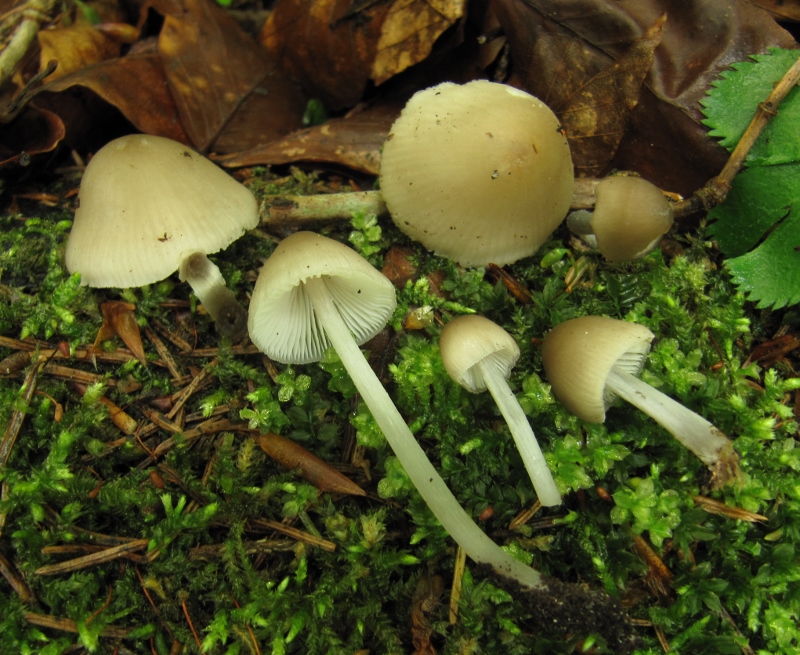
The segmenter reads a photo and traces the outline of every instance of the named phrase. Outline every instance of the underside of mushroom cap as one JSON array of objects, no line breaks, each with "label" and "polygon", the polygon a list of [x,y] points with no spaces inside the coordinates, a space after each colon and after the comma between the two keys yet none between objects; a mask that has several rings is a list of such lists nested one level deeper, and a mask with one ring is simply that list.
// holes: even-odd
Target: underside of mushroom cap
[{"label": "underside of mushroom cap", "polygon": [[386,325],[396,306],[395,288],[390,281],[353,250],[334,240],[309,232],[297,232],[281,242],[261,270],[252,295],[249,311],[248,330],[253,343],[273,360],[289,364],[302,364],[318,361],[330,345],[323,328],[317,321],[309,298],[303,289],[303,283],[310,278],[323,278],[343,319],[359,345],[370,339]]},{"label": "underside of mushroom cap", "polygon": [[257,202],[250,191],[217,166],[187,146],[165,138],[148,135],[130,135],[112,141],[97,152],[86,168],[78,196],[78,206],[66,250],[67,270],[81,273],[81,282],[92,287],[136,287],[162,280],[177,270],[184,256],[197,252],[208,254],[221,250],[259,223]]},{"label": "underside of mushroom cap", "polygon": [[553,112],[537,98],[512,87],[479,79],[464,85],[445,83],[414,94],[393,126],[382,153],[380,177],[381,192],[394,221],[403,232],[440,255],[450,258],[465,266],[503,265],[534,254],[563,219],[572,200],[573,170],[568,143]]},{"label": "underside of mushroom cap", "polygon": [[583,420],[601,424],[605,419],[605,412],[615,399],[614,395],[606,390],[606,380],[613,367],[619,367],[633,375],[640,374],[654,334],[642,325],[601,316],[586,316],[566,321],[556,326],[546,335],[542,347],[542,358],[545,372],[555,395],[568,410]]},{"label": "underside of mushroom cap", "polygon": [[450,376],[462,386],[472,393],[478,393],[486,390],[486,384],[481,373],[475,367],[479,362],[491,359],[506,379],[520,356],[520,350],[511,335],[498,325],[485,317],[474,315],[460,316],[449,322],[444,328],[440,337],[440,350],[444,366]]}]

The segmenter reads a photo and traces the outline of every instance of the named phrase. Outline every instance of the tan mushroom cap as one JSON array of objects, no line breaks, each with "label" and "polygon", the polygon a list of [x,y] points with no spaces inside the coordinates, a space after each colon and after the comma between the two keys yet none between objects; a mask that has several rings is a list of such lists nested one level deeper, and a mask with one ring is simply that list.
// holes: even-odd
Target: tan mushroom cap
[{"label": "tan mushroom cap", "polygon": [[673,225],[673,211],[669,202],[657,187],[643,178],[630,176],[615,176],[601,180],[596,187],[596,207],[591,220],[591,224],[600,252],[609,261],[632,261],[645,255],[653,249],[661,238]]},{"label": "tan mushroom cap", "polygon": [[78,196],[79,204],[66,248],[66,266],[71,273],[80,272],[82,284],[94,287],[136,287],[162,280],[177,270],[185,257],[198,251],[206,255],[221,250],[259,223],[257,202],[250,191],[210,161],[187,146],[165,138],[148,135],[130,135],[112,141],[99,150],[86,168]]},{"label": "tan mushroom cap", "polygon": [[449,375],[462,386],[472,393],[478,393],[486,390],[486,384],[481,373],[475,369],[477,363],[492,358],[507,379],[520,355],[519,347],[509,333],[491,320],[477,315],[467,315],[453,319],[444,328],[440,337],[440,350],[443,363]]},{"label": "tan mushroom cap", "polygon": [[380,178],[381,192],[394,221],[401,231],[440,255],[450,258],[465,266],[504,265],[535,253],[566,215],[573,193],[573,169],[568,143],[553,112],[540,100],[516,88],[479,79],[464,85],[445,83],[414,94],[393,126],[382,153]]},{"label": "tan mushroom cap", "polygon": [[586,316],[566,321],[556,326],[546,335],[542,347],[542,356],[545,372],[555,395],[569,411],[587,422],[600,423],[604,422],[606,409],[613,403],[615,396],[606,389],[606,380],[611,370],[617,366],[634,375],[640,374],[654,334],[644,326],[606,317]]},{"label": "tan mushroom cap", "polygon": [[331,344],[317,320],[309,298],[303,289],[303,283],[310,278],[323,277],[343,320],[360,346],[384,328],[396,306],[395,289],[391,282],[357,253],[341,243],[311,232],[298,232],[283,240],[261,269],[252,296],[249,310],[248,329],[253,343],[273,360],[289,364],[302,364],[318,361]]}]

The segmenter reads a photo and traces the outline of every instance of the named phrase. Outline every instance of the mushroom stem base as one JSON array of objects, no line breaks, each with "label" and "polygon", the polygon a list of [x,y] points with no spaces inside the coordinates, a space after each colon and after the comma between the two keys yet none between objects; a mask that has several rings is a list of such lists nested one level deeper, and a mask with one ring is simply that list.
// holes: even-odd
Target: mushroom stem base
[{"label": "mushroom stem base", "polygon": [[611,371],[606,381],[607,388],[648,415],[670,432],[673,436],[712,470],[715,486],[720,486],[741,478],[737,455],[734,450],[731,442],[720,430],[700,416],[633,375],[617,367]]},{"label": "mushroom stem base", "polygon": [[409,477],[428,506],[444,528],[475,562],[489,565],[499,574],[517,581],[529,588],[547,588],[542,575],[534,569],[513,558],[490,539],[467,514],[453,495],[416,440],[386,391],[360,350],[348,328],[342,319],[328,290],[324,278],[312,278],[305,281],[304,288],[311,301],[317,318],[352,380]]},{"label": "mushroom stem base", "polygon": [[554,506],[561,504],[561,497],[552,475],[528,419],[510,388],[500,368],[487,358],[480,361],[477,365],[486,386],[499,408],[507,423],[540,502],[544,506]]}]

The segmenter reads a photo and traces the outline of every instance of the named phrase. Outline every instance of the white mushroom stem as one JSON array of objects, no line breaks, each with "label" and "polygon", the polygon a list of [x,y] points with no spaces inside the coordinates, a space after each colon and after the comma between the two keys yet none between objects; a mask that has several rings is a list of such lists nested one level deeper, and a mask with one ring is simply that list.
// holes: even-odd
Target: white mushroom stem
[{"label": "white mushroom stem", "polygon": [[198,252],[188,256],[182,261],[179,271],[180,280],[187,282],[207,312],[214,321],[220,334],[228,337],[233,341],[238,341],[243,337],[247,328],[247,312],[237,300],[233,292],[226,287],[225,281],[219,269],[205,254]]},{"label": "white mushroom stem", "polygon": [[309,278],[304,283],[306,293],[313,306],[317,319],[401,464],[432,512],[444,528],[474,561],[491,566],[500,574],[531,588],[543,588],[547,586],[540,573],[512,557],[491,540],[468,515],[453,495],[416,440],[386,391],[363,355],[339,313],[323,278]]},{"label": "white mushroom stem", "polygon": [[510,388],[500,368],[492,363],[488,357],[476,364],[486,386],[496,403],[507,423],[540,502],[544,506],[554,506],[561,504],[561,497],[552,475],[529,422],[520,405]]},{"label": "white mushroom stem", "polygon": [[736,456],[731,442],[722,432],[709,422],[632,374],[615,367],[609,373],[606,383],[607,388],[648,415],[670,432],[679,442],[696,455],[705,464],[713,470],[719,469],[721,464],[727,469],[730,465],[730,458]]}]

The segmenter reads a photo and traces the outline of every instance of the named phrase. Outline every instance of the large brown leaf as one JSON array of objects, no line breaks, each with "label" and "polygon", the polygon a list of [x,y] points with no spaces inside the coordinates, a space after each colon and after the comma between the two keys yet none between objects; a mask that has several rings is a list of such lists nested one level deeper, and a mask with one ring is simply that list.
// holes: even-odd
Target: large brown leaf
[{"label": "large brown leaf", "polygon": [[281,164],[305,162],[336,164],[374,175],[378,175],[380,160],[380,150],[392,124],[400,111],[400,106],[385,104],[339,119],[333,119],[322,125],[301,130],[277,141],[216,159],[223,165],[230,167],[248,166],[260,164]]},{"label": "large brown leaf", "polygon": [[513,68],[525,89],[550,103],[564,88],[573,89],[571,78],[563,79],[564,71],[569,69],[568,53],[579,50],[587,60],[583,65],[584,75],[596,75],[610,66],[662,15],[667,14],[662,43],[658,48],[639,103],[631,113],[630,122],[613,163],[617,167],[636,170],[661,187],[688,194],[718,172],[727,153],[706,136],[698,103],[719,73],[732,63],[771,46],[794,47],[794,40],[764,11],[742,0],[720,0],[712,3],[701,0],[562,0],[556,3],[549,0],[493,0],[493,8],[509,39]]},{"label": "large brown leaf", "polygon": [[90,89],[105,101],[118,108],[126,118],[142,132],[166,137],[188,144],[189,140],[183,129],[174,103],[167,84],[160,57],[155,53],[146,53],[100,62],[64,76],[46,85],[42,90],[57,93],[74,86],[82,86]]},{"label": "large brown leaf", "polygon": [[[234,150],[243,148],[243,143],[263,142],[276,139],[300,127],[304,101],[298,90],[278,69],[266,51],[240,29],[237,23],[211,0],[151,0],[150,5],[166,18],[159,37],[159,49],[170,88],[184,128],[195,147],[205,152],[229,123],[237,134],[221,140],[225,148]],[[252,99],[257,108],[250,108],[245,105]],[[236,111],[243,112],[244,118],[234,118]]]},{"label": "large brown leaf", "polygon": [[29,164],[31,155],[52,151],[65,136],[65,126],[60,117],[53,112],[28,105],[13,121],[6,123],[0,123],[0,168],[12,163]]},{"label": "large brown leaf", "polygon": [[70,26],[38,31],[37,35],[41,49],[40,56],[40,68],[44,69],[49,61],[54,60],[58,61],[58,67],[47,79],[52,80],[101,61],[118,57],[120,53],[121,45],[94,27],[85,23],[76,23]]}]

